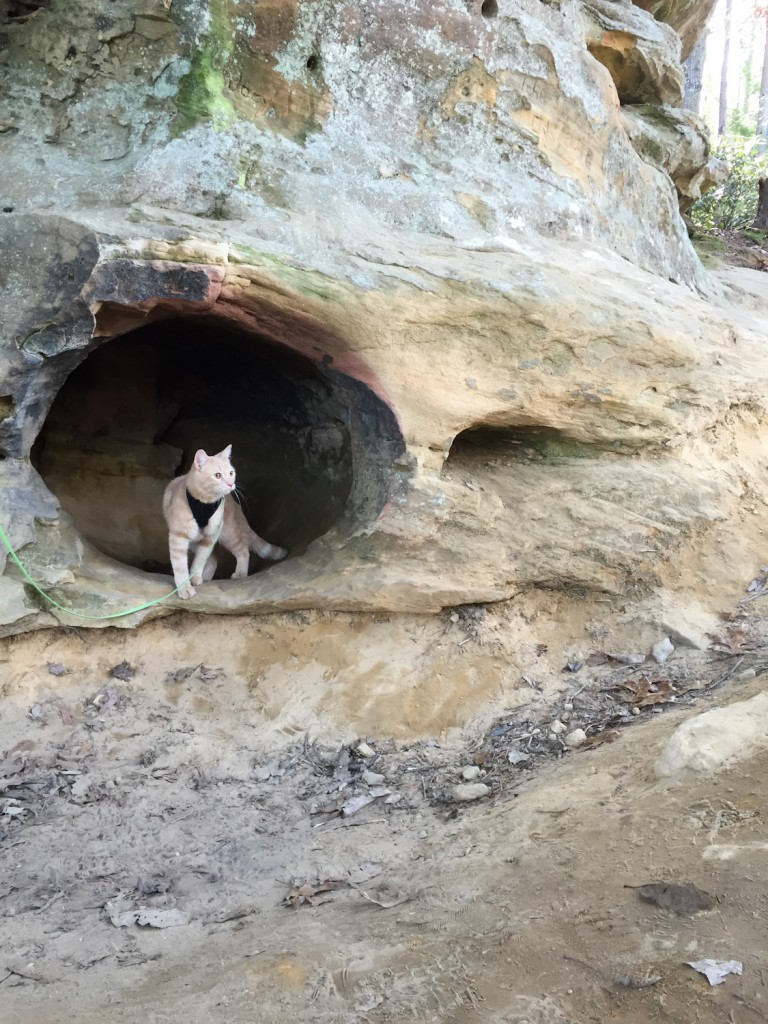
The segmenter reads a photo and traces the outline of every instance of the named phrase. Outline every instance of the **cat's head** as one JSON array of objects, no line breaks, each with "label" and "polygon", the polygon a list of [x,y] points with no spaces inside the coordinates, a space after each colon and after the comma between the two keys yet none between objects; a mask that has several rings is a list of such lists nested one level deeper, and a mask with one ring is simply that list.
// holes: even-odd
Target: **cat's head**
[{"label": "cat's head", "polygon": [[233,491],[235,487],[235,471],[230,462],[231,449],[232,445],[228,445],[223,451],[214,455],[209,455],[202,449],[196,452],[193,461],[191,472],[194,482],[195,495],[202,501],[211,503],[217,501]]}]

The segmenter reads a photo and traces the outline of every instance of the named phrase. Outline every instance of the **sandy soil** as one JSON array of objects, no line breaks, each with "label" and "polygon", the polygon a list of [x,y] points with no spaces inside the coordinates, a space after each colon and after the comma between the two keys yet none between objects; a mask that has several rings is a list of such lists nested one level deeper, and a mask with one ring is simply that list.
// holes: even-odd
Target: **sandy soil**
[{"label": "sandy soil", "polygon": [[[678,649],[662,673],[681,696],[676,703],[625,703],[634,669],[613,663],[562,673],[564,661],[605,645],[591,608],[574,601],[560,620],[536,618],[541,596],[511,605],[424,618],[302,615],[218,620],[179,616],[132,631],[43,632],[2,642],[0,716],[0,1003],[3,1024],[147,1022],[427,1022],[534,1024],[653,1021],[749,1024],[768,1019],[766,903],[768,831],[764,815],[766,751],[714,776],[661,786],[652,766],[677,722],[698,710],[754,694],[762,687],[763,608],[753,603],[745,630],[727,633],[732,654]],[[681,917],[641,899],[636,886],[659,880],[695,884],[716,898],[714,910]],[[569,752],[546,731],[556,715],[616,740]],[[685,963],[704,957],[742,960],[745,972],[715,988]],[[491,794],[476,803],[456,803],[451,791],[468,765],[479,766]],[[506,756],[513,746],[532,752],[529,762],[513,767]],[[349,800],[380,794],[356,813],[339,813]],[[364,769],[384,775],[383,783],[361,781]],[[374,754],[361,758],[355,750],[366,739]],[[737,678],[751,664],[759,674],[749,681]],[[139,924],[137,911],[162,925]],[[327,879],[334,887],[311,895]]]}]

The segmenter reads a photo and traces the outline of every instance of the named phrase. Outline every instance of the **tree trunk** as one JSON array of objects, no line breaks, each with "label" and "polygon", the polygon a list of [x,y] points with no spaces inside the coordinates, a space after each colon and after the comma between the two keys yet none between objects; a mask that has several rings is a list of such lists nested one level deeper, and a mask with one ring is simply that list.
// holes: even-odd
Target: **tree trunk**
[{"label": "tree trunk", "polygon": [[763,150],[768,144],[768,16],[763,15],[764,51],[759,97],[757,130],[762,139],[762,146]]},{"label": "tree trunk", "polygon": [[732,0],[726,0],[723,52],[723,59],[721,71],[718,128],[718,136],[722,136],[725,132],[727,126],[728,110],[728,69],[731,29]]},{"label": "tree trunk", "polygon": [[757,213],[753,222],[752,226],[759,229],[768,230],[768,178],[760,178],[758,186],[759,190],[758,195],[758,206]]},{"label": "tree trunk", "polygon": [[700,104],[702,88],[703,70],[706,48],[707,33],[705,32],[684,64],[684,108],[696,113],[700,113]]}]

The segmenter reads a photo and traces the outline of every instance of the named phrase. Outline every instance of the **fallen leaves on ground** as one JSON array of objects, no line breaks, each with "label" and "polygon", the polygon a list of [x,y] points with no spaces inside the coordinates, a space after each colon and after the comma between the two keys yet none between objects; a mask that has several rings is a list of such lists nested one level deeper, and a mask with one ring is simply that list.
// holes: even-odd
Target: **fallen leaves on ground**
[{"label": "fallen leaves on ground", "polygon": [[615,729],[609,729],[598,734],[587,737],[585,741],[581,745],[582,749],[588,747],[594,747],[606,742],[610,743],[615,741],[619,736],[619,730]]},{"label": "fallen leaves on ground", "polygon": [[185,681],[196,674],[203,682],[208,683],[218,679],[222,674],[222,670],[208,667],[202,663],[194,666],[186,666],[166,674],[165,683],[179,683]]},{"label": "fallen leaves on ground", "polygon": [[628,691],[628,695],[624,695],[623,699],[632,706],[640,708],[654,705],[674,702],[681,696],[699,688],[698,682],[689,684],[675,682],[669,678],[653,679],[646,676],[642,676],[636,680],[620,682],[612,689]]},{"label": "fallen leaves on ground", "polygon": [[109,672],[110,677],[115,678],[121,681],[127,682],[133,679],[136,673],[135,668],[129,664],[125,659],[121,663],[112,667]]},{"label": "fallen leaves on ground", "polygon": [[763,646],[761,639],[747,623],[741,622],[729,623],[720,633],[708,633],[707,635],[712,642],[711,646],[713,650],[722,653],[734,655],[758,649]]},{"label": "fallen leaves on ground", "polygon": [[346,886],[345,881],[327,879],[321,883],[314,885],[306,882],[296,886],[283,898],[283,905],[297,908],[305,903],[311,906],[318,905],[325,901],[318,898],[321,894]]},{"label": "fallen leaves on ground", "polygon": [[715,899],[708,893],[689,883],[680,884],[663,882],[653,882],[638,887],[638,893],[641,899],[654,904],[678,916],[691,916],[695,914],[713,909],[716,904]]}]

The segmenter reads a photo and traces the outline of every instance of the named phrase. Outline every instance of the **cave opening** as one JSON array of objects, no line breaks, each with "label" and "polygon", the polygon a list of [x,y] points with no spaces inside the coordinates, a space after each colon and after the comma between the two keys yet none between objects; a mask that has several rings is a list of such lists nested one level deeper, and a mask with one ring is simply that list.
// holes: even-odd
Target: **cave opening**
[{"label": "cave opening", "polygon": [[[390,496],[396,459],[405,447],[392,410],[362,382],[278,344],[213,317],[200,315],[155,321],[98,345],[67,377],[56,396],[32,450],[32,463],[71,518],[79,534],[103,553],[119,561],[150,572],[170,573],[166,528],[162,514],[162,494],[169,480],[188,470],[197,448],[215,454],[231,444],[242,507],[253,529],[269,542],[288,548],[289,557],[302,554],[311,542],[333,530],[342,536],[377,515]],[[220,552],[218,577],[230,576],[235,564],[228,553]],[[250,574],[271,566],[252,556]]]},{"label": "cave opening", "polygon": [[592,444],[577,440],[558,428],[538,424],[509,426],[481,425],[467,428],[455,436],[446,461],[446,469],[466,469],[485,464],[490,460],[501,464],[537,462],[552,459],[593,457],[596,453]]}]

